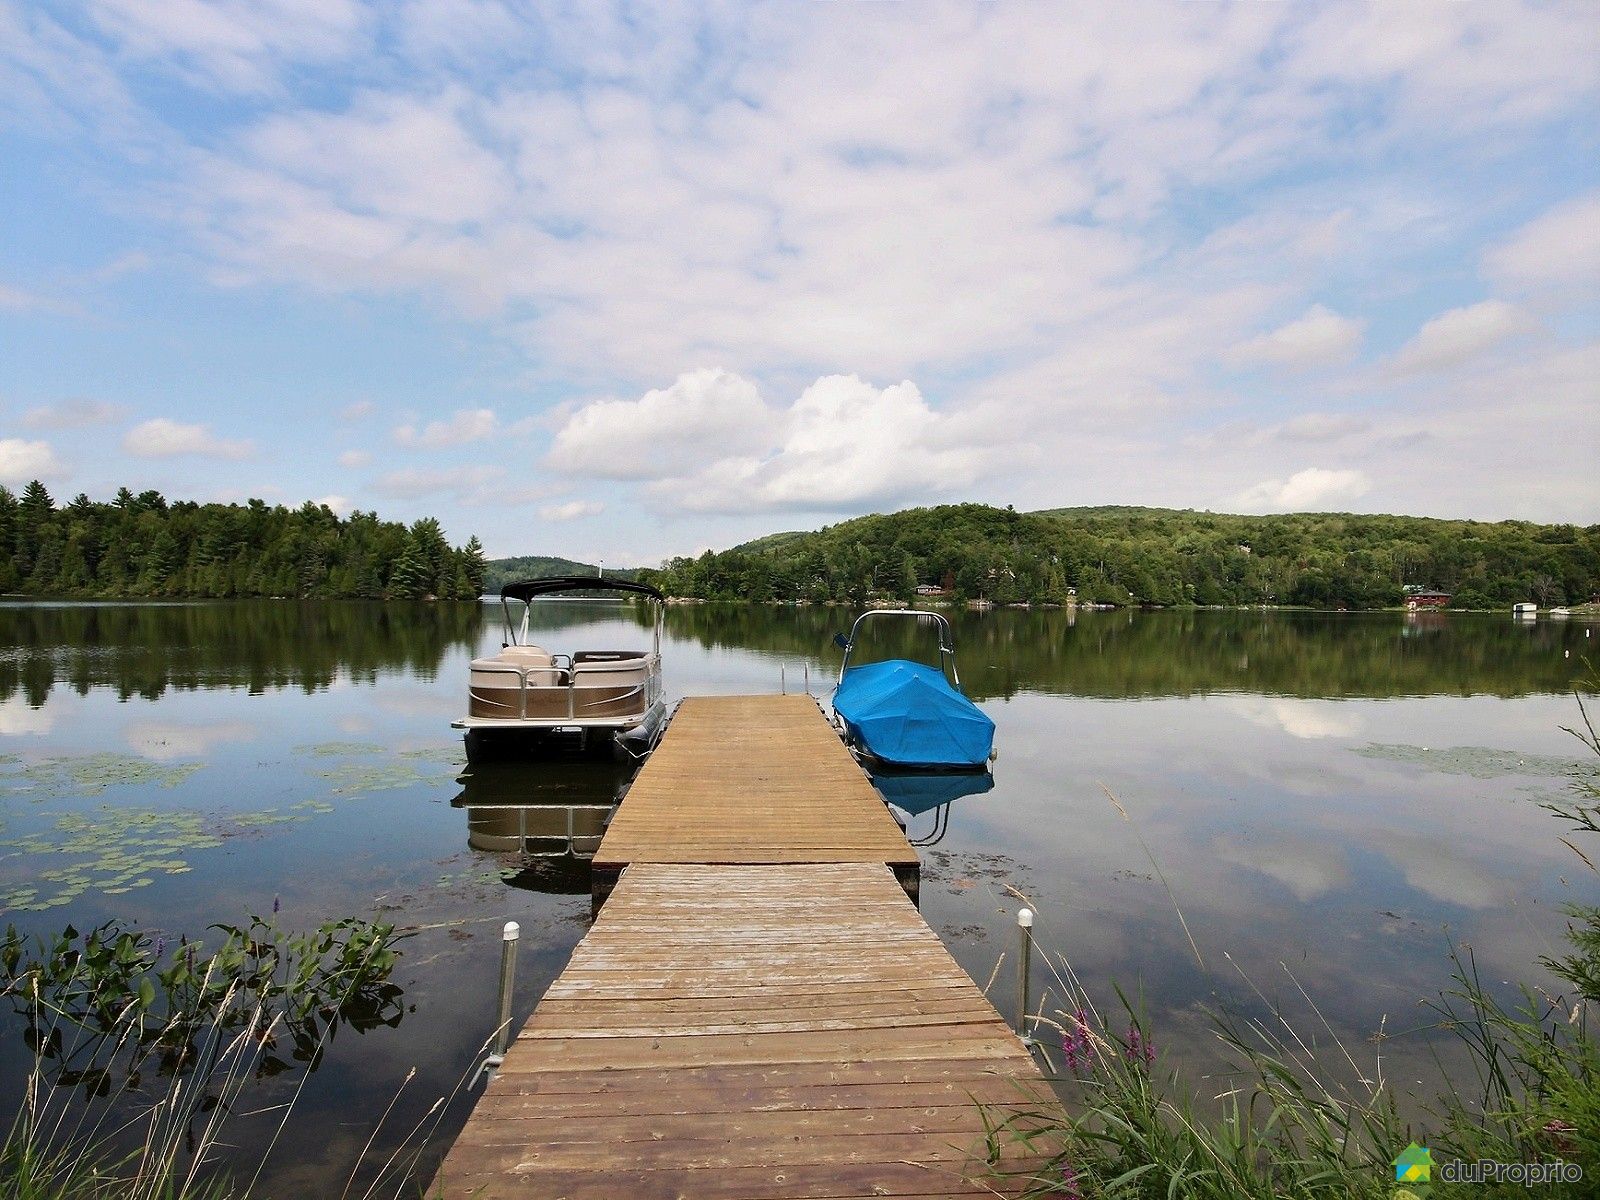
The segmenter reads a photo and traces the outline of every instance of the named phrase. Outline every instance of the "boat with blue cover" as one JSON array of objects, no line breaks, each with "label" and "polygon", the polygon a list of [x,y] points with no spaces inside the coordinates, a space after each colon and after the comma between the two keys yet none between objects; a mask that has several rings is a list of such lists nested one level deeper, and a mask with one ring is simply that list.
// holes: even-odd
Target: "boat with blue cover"
[{"label": "boat with blue cover", "polygon": [[[895,766],[937,770],[980,770],[986,767],[992,750],[994,723],[961,690],[955,665],[953,637],[948,621],[941,614],[917,610],[881,609],[861,614],[848,636],[840,634],[834,640],[845,652],[832,701],[835,717],[850,745],[864,757]],[[896,657],[857,665],[851,661],[865,623],[897,619],[932,626],[937,634],[940,659],[938,668]]]}]

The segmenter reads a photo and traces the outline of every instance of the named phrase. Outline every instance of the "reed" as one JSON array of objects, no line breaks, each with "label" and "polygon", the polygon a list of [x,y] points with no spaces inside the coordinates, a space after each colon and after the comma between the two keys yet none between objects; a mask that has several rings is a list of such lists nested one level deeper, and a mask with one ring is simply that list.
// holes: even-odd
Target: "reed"
[{"label": "reed", "polygon": [[[1383,1047],[1395,1035],[1379,1029],[1370,1051],[1353,1052],[1291,972],[1288,979],[1313,1016],[1302,1028],[1247,979],[1270,1016],[1248,1017],[1223,1010],[1208,1012],[1208,1028],[1222,1052],[1231,1086],[1214,1095],[1165,1062],[1148,1022],[1120,988],[1107,1011],[1100,1010],[1064,958],[1049,959],[1062,1001],[1054,1016],[1038,1015],[1039,1034],[1064,1110],[1008,1105],[985,1112],[990,1163],[1014,1159],[1019,1145],[1050,1165],[1027,1178],[1027,1195],[1118,1200],[1332,1200],[1336,1198],[1591,1197],[1600,1185],[1600,1044],[1591,1025],[1590,1007],[1600,1003],[1600,907],[1569,905],[1565,953],[1538,961],[1559,983],[1559,991],[1523,986],[1518,1003],[1504,1004],[1485,985],[1470,947],[1451,945],[1453,984],[1423,1005],[1429,1019],[1415,1034],[1451,1034],[1464,1052],[1449,1069],[1437,1054],[1441,1091],[1426,1104],[1426,1130],[1402,1119],[1397,1092],[1384,1075]],[[1575,1163],[1583,1180],[1541,1183],[1451,1182],[1435,1170],[1432,1184],[1414,1189],[1395,1183],[1394,1157],[1414,1140],[1431,1148],[1435,1162]],[[1596,870],[1600,793],[1594,773],[1574,777],[1570,799],[1543,805],[1569,827],[1565,842],[1590,871]],[[1600,762],[1600,742],[1580,692],[1581,726],[1571,730]],[[1591,671],[1585,692],[1600,685]]]},{"label": "reed", "polygon": [[110,1200],[219,1200],[247,1193],[229,1182],[225,1126],[253,1082],[287,1068],[273,1051],[287,1045],[310,1072],[339,1024],[393,1024],[399,1015],[399,991],[388,980],[398,954],[394,927],[353,920],[331,923],[310,934],[283,933],[272,921],[252,916],[244,926],[216,926],[223,938],[213,951],[184,938],[174,945],[114,922],[83,933],[70,927],[57,937],[25,939],[10,928],[0,943],[0,995],[22,1015],[34,1057],[17,1113],[0,1144],[0,1200]]}]

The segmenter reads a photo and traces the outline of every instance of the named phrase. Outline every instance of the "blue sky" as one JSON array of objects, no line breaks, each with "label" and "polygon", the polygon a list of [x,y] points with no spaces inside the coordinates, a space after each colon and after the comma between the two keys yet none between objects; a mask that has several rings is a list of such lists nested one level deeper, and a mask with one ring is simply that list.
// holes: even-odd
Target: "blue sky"
[{"label": "blue sky", "polygon": [[531,5],[490,0],[105,0],[0,6],[0,483],[43,478],[57,496],[157,487],[173,498],[317,500],[406,520],[436,514],[456,541],[476,532],[493,554],[544,552],[633,564],[870,511],[962,498],[1031,507],[1128,502],[1251,512],[1321,509],[1600,522],[1600,9],[1592,4]]}]

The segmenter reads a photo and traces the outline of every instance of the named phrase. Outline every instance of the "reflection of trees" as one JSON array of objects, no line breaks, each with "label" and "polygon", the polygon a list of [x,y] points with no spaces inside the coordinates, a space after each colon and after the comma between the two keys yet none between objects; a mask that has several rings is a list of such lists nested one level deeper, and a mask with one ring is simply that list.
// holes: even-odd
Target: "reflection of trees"
[{"label": "reflection of trees", "polygon": [[485,613],[477,603],[404,603],[245,601],[162,605],[0,605],[0,643],[11,648],[0,656],[0,700],[21,692],[33,706],[43,705],[54,683],[85,694],[93,687],[111,687],[121,697],[157,698],[167,690],[246,686],[251,692],[296,686],[308,693],[327,686],[341,669],[358,680],[373,681],[381,671],[405,668],[432,674],[450,648],[475,646]]},{"label": "reflection of trees", "polygon": [[[1529,628],[1501,618],[1452,613],[1436,627],[1411,623],[1401,614],[1325,614],[1285,611],[1074,612],[1069,610],[996,611],[985,614],[950,611],[963,685],[979,700],[1029,691],[1103,697],[1185,696],[1221,690],[1313,697],[1493,694],[1503,696],[1566,691],[1581,655],[1563,658],[1563,650],[1584,647],[1582,626],[1545,622]],[[739,648],[776,657],[808,659],[836,671],[840,653],[828,645],[833,633],[849,629],[856,611],[844,608],[781,608],[751,605],[706,605],[671,609],[668,632],[711,649]],[[933,661],[934,638],[930,629],[885,621],[877,624],[861,658],[893,656]]]}]

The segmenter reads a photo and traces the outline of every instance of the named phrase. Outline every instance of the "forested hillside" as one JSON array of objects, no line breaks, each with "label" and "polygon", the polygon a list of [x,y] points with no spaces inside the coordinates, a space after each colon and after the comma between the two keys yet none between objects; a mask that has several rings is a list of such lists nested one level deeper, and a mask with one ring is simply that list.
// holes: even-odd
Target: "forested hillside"
[{"label": "forested hillside", "polygon": [[326,507],[309,502],[294,510],[253,499],[243,505],[168,501],[157,491],[134,494],[124,487],[111,502],[93,502],[82,494],[59,508],[37,480],[17,495],[0,485],[0,593],[71,597],[121,597],[472,598],[479,595],[487,565],[476,537],[459,550],[450,546],[436,521],[426,517],[408,527],[360,510],[343,519]]},{"label": "forested hillside", "polygon": [[643,573],[669,594],[710,599],[836,600],[859,604],[873,598],[905,598],[921,585],[946,587],[954,600],[1063,602],[1074,588],[1079,602],[1173,605],[1285,604],[1318,607],[1374,608],[1401,604],[1406,584],[1454,592],[1453,608],[1501,607],[1525,599],[1545,605],[1588,600],[1600,590],[1600,528],[1508,522],[1490,523],[1383,515],[1309,514],[1246,516],[1145,508],[1066,509],[1029,513],[965,503],[864,517],[812,532],[775,535],[730,551],[672,560],[661,571]]}]

